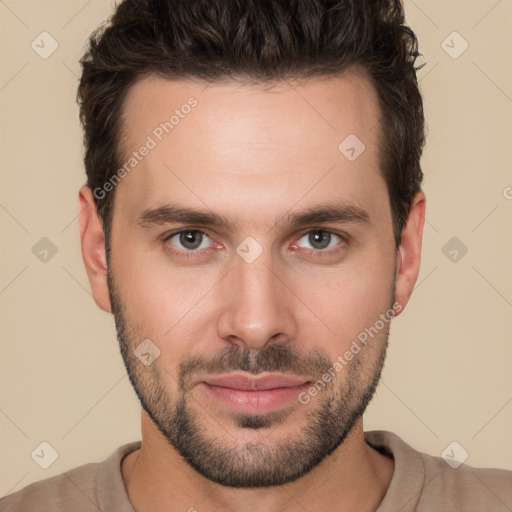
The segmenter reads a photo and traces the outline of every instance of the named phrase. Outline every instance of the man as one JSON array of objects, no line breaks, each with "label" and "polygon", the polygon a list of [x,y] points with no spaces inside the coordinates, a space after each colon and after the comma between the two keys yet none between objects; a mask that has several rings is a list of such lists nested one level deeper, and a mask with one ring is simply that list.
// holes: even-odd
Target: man
[{"label": "man", "polygon": [[418,54],[415,34],[405,26],[400,1],[352,0],[125,0],[119,4],[109,26],[94,34],[84,59],[79,98],[85,135],[87,183],[80,191],[80,231],[83,257],[96,305],[114,315],[122,355],[132,384],[142,404],[142,441],[121,446],[104,462],[89,464],[29,486],[1,500],[0,509],[8,511],[287,511],[512,511],[512,472],[498,469],[452,468],[441,459],[418,452],[390,431],[363,432],[362,416],[375,391],[384,362],[391,320],[405,309],[419,272],[425,206],[420,159],[424,142],[424,117],[414,66]]}]

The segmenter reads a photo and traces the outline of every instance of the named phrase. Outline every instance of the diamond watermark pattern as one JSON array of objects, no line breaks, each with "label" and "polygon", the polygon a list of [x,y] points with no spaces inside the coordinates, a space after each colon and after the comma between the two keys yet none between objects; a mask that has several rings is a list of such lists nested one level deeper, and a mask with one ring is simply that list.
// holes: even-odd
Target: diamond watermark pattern
[{"label": "diamond watermark pattern", "polygon": [[453,59],[457,59],[468,49],[469,45],[468,42],[457,32],[455,31],[450,34],[442,41],[441,46],[444,51]]},{"label": "diamond watermark pattern", "polygon": [[134,350],[135,356],[146,366],[151,365],[154,360],[160,355],[160,349],[149,339],[144,339]]},{"label": "diamond watermark pattern", "polygon": [[453,237],[443,246],[442,250],[443,254],[451,261],[454,263],[458,263],[465,255],[468,251],[468,247],[457,237]]},{"label": "diamond watermark pattern", "polygon": [[46,237],[42,237],[32,248],[32,252],[42,263],[46,263],[52,259],[58,251],[57,247],[51,240]]},{"label": "diamond watermark pattern", "polygon": [[246,263],[252,263],[262,254],[263,250],[262,246],[252,237],[248,236],[237,246],[236,250],[237,254],[243,258]]},{"label": "diamond watermark pattern", "polygon": [[46,469],[50,467],[57,459],[59,455],[57,451],[53,447],[49,442],[43,441],[35,448],[31,454],[31,457],[41,468]]},{"label": "diamond watermark pattern", "polygon": [[365,151],[366,147],[364,143],[354,134],[350,134],[342,141],[338,147],[339,151],[350,161],[354,161]]},{"label": "diamond watermark pattern", "polygon": [[31,46],[32,48],[41,58],[46,59],[50,57],[58,48],[58,43],[49,33],[44,31],[40,34],[32,41]]},{"label": "diamond watermark pattern", "polygon": [[442,459],[453,469],[457,469],[459,467],[465,462],[469,455],[469,454],[458,442],[454,441],[445,448],[441,454]]}]

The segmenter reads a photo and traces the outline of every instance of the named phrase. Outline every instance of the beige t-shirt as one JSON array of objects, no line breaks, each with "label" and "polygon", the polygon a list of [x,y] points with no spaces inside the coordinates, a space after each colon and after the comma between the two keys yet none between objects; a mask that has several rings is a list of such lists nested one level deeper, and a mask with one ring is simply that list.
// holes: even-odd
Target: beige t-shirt
[{"label": "beige t-shirt", "polygon": [[[366,442],[376,449],[395,458],[395,471],[387,492],[376,512],[512,512],[512,471],[487,468],[474,468],[464,464],[454,470],[441,458],[428,455],[415,450],[394,433],[383,431],[365,431]],[[0,512],[134,512],[127,495],[121,472],[121,462],[123,457],[140,447],[141,442],[137,441],[120,446],[104,462],[85,464],[53,477],[33,483],[18,491],[0,499]]]}]

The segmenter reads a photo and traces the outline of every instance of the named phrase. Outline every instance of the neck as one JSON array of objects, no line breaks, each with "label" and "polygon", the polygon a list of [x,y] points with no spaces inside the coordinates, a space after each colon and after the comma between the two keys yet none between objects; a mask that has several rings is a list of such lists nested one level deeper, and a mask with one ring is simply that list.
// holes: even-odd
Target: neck
[{"label": "neck", "polygon": [[142,447],[123,459],[121,467],[123,480],[132,506],[139,512],[164,512],[206,510],[213,512],[228,512],[246,509],[248,502],[254,512],[264,511],[297,512],[307,510],[336,510],[342,512],[375,512],[386,493],[394,471],[394,460],[376,451],[365,443],[362,420],[358,420],[343,443],[328,457],[304,476],[292,482],[279,486],[263,488],[243,489],[224,487],[205,478],[188,465],[167,441],[144,411],[142,411]]}]

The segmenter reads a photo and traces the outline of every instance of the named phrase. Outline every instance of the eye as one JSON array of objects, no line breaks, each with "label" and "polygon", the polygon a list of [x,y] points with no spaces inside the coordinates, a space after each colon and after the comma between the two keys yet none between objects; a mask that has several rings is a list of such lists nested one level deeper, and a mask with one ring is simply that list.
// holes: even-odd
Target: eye
[{"label": "eye", "polygon": [[[164,238],[165,243],[169,242],[170,246],[169,249],[179,257],[189,258],[206,257],[206,249],[213,247],[223,248],[217,244],[204,232],[198,229],[187,228],[171,233]],[[323,256],[337,254],[338,251],[344,249],[347,243],[343,236],[331,231],[323,229],[314,229],[306,233],[296,242],[292,245],[292,249],[304,248],[313,255]],[[304,247],[304,243],[309,245]]]},{"label": "eye", "polygon": [[322,251],[329,248],[339,246],[336,239],[344,241],[342,237],[331,231],[319,229],[315,229],[310,231],[302,236],[299,240],[299,245],[301,240],[305,239],[307,243],[311,244],[312,247],[309,247],[313,250],[318,250]]},{"label": "eye", "polygon": [[207,240],[211,240],[207,234],[199,230],[193,229],[187,229],[172,233],[167,238],[166,236],[165,241],[170,241],[171,244],[181,250],[185,249],[185,252],[189,252],[207,248],[208,247]]}]

